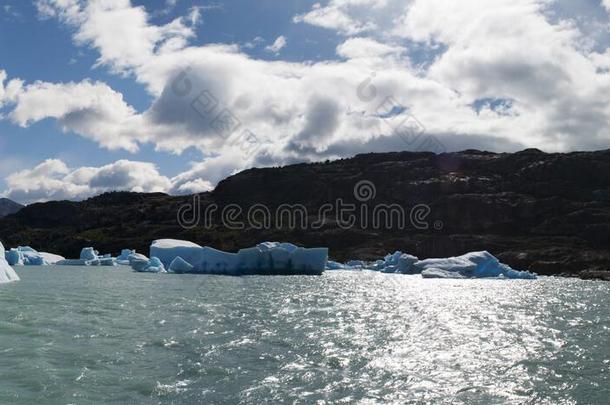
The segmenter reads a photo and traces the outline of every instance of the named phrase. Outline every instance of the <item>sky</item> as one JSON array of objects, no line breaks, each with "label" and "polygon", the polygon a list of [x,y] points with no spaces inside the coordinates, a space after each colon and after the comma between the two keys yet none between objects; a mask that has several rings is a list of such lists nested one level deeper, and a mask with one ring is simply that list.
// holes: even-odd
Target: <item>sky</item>
[{"label": "sky", "polygon": [[0,195],[25,204],[60,199],[81,200],[111,190],[186,194],[211,190],[221,179],[245,169],[349,157],[359,153],[407,150],[445,152],[474,148],[499,152],[535,148],[550,152],[607,149],[610,144],[610,0],[326,0],[321,2],[298,0],[238,0],[216,1],[176,0],[133,1],[125,0],[0,0]]}]

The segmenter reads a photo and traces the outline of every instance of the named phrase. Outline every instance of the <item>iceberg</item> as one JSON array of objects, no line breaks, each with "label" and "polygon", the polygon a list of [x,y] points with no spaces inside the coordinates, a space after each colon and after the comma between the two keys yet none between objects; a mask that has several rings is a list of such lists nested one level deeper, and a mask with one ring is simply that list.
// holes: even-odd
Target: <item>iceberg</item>
[{"label": "iceberg", "polygon": [[[203,247],[192,242],[169,239],[163,239],[152,242],[149,256],[158,258],[164,266],[172,271],[208,274],[242,275],[257,274],[265,275],[270,274],[290,275],[295,274],[321,274],[325,269],[328,258],[328,248],[318,248],[306,249],[289,243],[265,242],[251,248],[242,249],[235,253],[226,252],[209,247]],[[185,266],[185,263],[193,267]]]},{"label": "iceberg", "polygon": [[141,254],[135,253],[133,253],[128,256],[129,265],[133,268],[132,269],[138,272],[143,272],[146,267],[147,267],[149,263],[149,259],[145,256]]},{"label": "iceberg", "polygon": [[122,249],[121,253],[116,259],[116,263],[120,265],[130,265],[130,259],[129,259],[131,255],[136,254],[135,250],[126,249]]},{"label": "iceberg", "polygon": [[0,241],[0,283],[4,283],[16,281],[20,280],[19,276],[18,276],[14,270],[8,263],[5,258],[5,251],[4,247]]},{"label": "iceberg", "polygon": [[328,260],[326,265],[325,270],[345,270],[350,268],[346,265],[335,261],[329,260]]},{"label": "iceberg", "polygon": [[401,251],[397,251],[392,254],[386,256],[383,260],[375,262],[371,267],[374,271],[375,270],[387,273],[414,274],[417,274],[421,272],[413,266],[419,260],[417,257],[399,252]]},{"label": "iceberg", "polygon": [[536,274],[530,272],[514,270],[509,266],[500,262],[496,257],[486,251],[468,253],[464,255],[455,257],[420,260],[414,256],[398,251],[388,255],[384,259],[369,263],[358,261],[350,261],[345,264],[334,262],[327,262],[327,269],[359,270],[365,269],[389,273],[412,274],[421,274],[423,278],[467,279],[472,278],[495,278],[518,279],[536,279]]},{"label": "iceberg", "polygon": [[18,246],[20,247],[11,249],[5,253],[5,257],[10,266],[21,265],[34,266],[49,265],[53,265],[64,259],[62,256],[44,252],[39,252],[28,246]]},{"label": "iceberg", "polygon": [[356,269],[360,268],[361,269],[366,267],[367,266],[366,262],[359,260],[349,260],[345,265],[349,268]]},{"label": "iceberg", "polygon": [[162,262],[156,257],[151,257],[149,260],[146,256],[139,254],[134,253],[129,256],[129,261],[131,266],[133,270],[137,272],[154,273],[165,273],[167,272]]},{"label": "iceberg", "polygon": [[80,259],[66,259],[60,260],[55,263],[56,265],[65,266],[116,266],[117,264],[116,259],[111,256],[110,254],[100,255],[98,251],[91,247],[86,247],[81,250]]},{"label": "iceberg", "polygon": [[49,265],[54,265],[60,261],[66,259],[62,256],[45,252],[39,252],[40,256],[42,256],[43,260]]},{"label": "iceberg", "polygon": [[5,259],[8,263],[10,266],[14,266],[18,265],[19,266],[24,265],[24,256],[22,252],[21,252],[17,249],[12,248],[8,251],[5,252]]},{"label": "iceberg", "polygon": [[87,261],[93,261],[98,259],[99,257],[99,252],[95,250],[91,247],[86,247],[81,250],[80,256],[80,260]]},{"label": "iceberg", "polygon": [[430,278],[497,278],[520,279],[536,279],[536,274],[525,271],[518,271],[513,269],[506,264],[500,263],[498,259],[487,251],[480,252],[472,252],[461,256],[455,257],[435,259],[427,259],[416,262],[413,266],[421,272],[423,277]]},{"label": "iceberg", "polygon": [[164,266],[162,262],[156,257],[151,257],[147,264],[143,269],[142,272],[157,273],[165,273],[166,271]]}]

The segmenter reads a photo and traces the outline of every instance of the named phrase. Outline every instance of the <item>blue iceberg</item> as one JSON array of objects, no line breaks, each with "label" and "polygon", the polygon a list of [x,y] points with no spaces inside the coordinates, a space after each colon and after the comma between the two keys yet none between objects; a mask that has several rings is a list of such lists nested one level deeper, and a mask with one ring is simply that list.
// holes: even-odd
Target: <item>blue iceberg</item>
[{"label": "blue iceberg", "polygon": [[130,265],[130,256],[136,254],[135,250],[126,249],[122,249],[121,253],[116,259],[116,263],[120,265]]},{"label": "blue iceberg", "polygon": [[5,252],[5,258],[9,265],[14,266],[24,265],[29,266],[34,266],[53,265],[64,259],[62,256],[44,252],[39,252],[28,246],[20,246]]},{"label": "blue iceberg", "polygon": [[421,272],[413,265],[419,260],[417,257],[403,253],[397,250],[395,253],[386,256],[383,260],[375,262],[372,266],[372,269],[386,273],[415,274]]},{"label": "blue iceberg", "polygon": [[[265,242],[254,247],[240,250],[236,253],[226,252],[209,247],[203,247],[192,242],[169,239],[162,239],[153,242],[150,249],[150,256],[158,258],[165,267],[171,271],[207,274],[221,274],[238,276],[252,274],[280,274],[284,275],[301,274],[320,274],[324,271],[328,258],[328,248],[303,248],[289,243]],[[193,267],[185,266],[185,263]]]},{"label": "blue iceberg", "polygon": [[4,247],[0,241],[0,283],[4,283],[16,281],[20,280],[19,276],[15,272],[6,260],[5,257],[5,251]]},{"label": "blue iceberg", "polygon": [[333,270],[372,270],[387,273],[414,274],[421,274],[423,278],[467,279],[472,278],[495,278],[518,279],[536,279],[536,274],[530,272],[514,270],[509,266],[500,262],[496,257],[486,251],[469,253],[456,257],[420,260],[414,256],[398,251],[392,254],[387,255],[384,259],[369,263],[358,261],[350,261],[345,264],[329,261],[326,269]]},{"label": "blue iceberg", "polygon": [[536,279],[536,274],[525,271],[517,271],[505,264],[500,263],[498,259],[487,251],[469,253],[456,257],[422,260],[415,263],[414,267],[418,269],[424,278],[496,278],[519,279]]},{"label": "blue iceberg", "polygon": [[135,253],[133,253],[128,256],[128,260],[129,264],[135,271],[142,272],[148,267],[150,261],[147,257],[141,254]]},{"label": "blue iceberg", "polygon": [[115,258],[108,254],[104,255],[100,255],[98,251],[91,247],[86,247],[81,250],[80,259],[67,259],[61,260],[56,263],[57,265],[66,266],[116,266],[117,263]]}]

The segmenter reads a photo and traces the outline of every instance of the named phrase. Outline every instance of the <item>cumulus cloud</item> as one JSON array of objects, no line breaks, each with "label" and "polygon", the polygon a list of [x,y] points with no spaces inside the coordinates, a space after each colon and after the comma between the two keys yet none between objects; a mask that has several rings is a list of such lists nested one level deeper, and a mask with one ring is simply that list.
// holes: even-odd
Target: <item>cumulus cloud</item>
[{"label": "cumulus cloud", "polygon": [[[423,124],[426,135],[441,141],[447,151],[472,147],[507,151],[522,146],[558,151],[604,147],[610,140],[607,123],[610,119],[610,58],[608,29],[603,28],[606,42],[586,34],[584,19],[558,11],[559,0],[460,0],[330,0],[294,17],[294,22],[336,31],[343,39],[336,49],[337,60],[302,63],[256,59],[242,52],[236,44],[191,45],[197,19],[191,14],[162,25],[152,24],[145,7],[132,5],[129,0],[38,0],[39,14],[60,20],[74,29],[74,42],[98,51],[98,65],[142,83],[153,99],[151,107],[139,114],[125,102],[119,93],[100,82],[58,83],[24,83],[0,74],[0,105],[9,106],[7,117],[24,127],[45,118],[55,118],[64,129],[96,141],[104,148],[134,150],[142,143],[151,142],[159,150],[179,153],[192,146],[210,157],[170,181],[169,191],[182,192],[209,190],[220,178],[246,167],[341,157],[367,150],[416,149],[411,143],[399,142],[401,126],[413,119]],[[280,36],[269,49],[278,53],[286,43]],[[603,13],[601,3],[594,5]]]},{"label": "cumulus cloud", "polygon": [[347,59],[381,57],[387,57],[393,55],[399,55],[405,52],[405,48],[389,44],[385,44],[371,38],[361,37],[355,37],[347,40],[337,47],[337,54]]},{"label": "cumulus cloud", "polygon": [[52,118],[56,119],[64,131],[72,131],[90,139],[109,149],[124,149],[135,152],[138,148],[137,141],[144,141],[138,138],[138,131],[128,131],[129,126],[137,126],[137,118],[133,108],[125,103],[121,94],[113,90],[104,83],[84,81],[79,83],[70,83],[58,84],[42,82],[37,82],[14,90],[10,98],[15,105],[9,116],[12,121],[23,127],[47,118]]},{"label": "cumulus cloud", "polygon": [[328,29],[335,30],[344,35],[354,35],[375,30],[378,26],[371,16],[370,12],[371,8],[375,9],[379,9],[386,5],[386,0],[331,0],[325,7],[319,3],[315,3],[309,12],[295,16],[293,20],[296,23],[305,23]]},{"label": "cumulus cloud", "polygon": [[276,54],[276,55],[286,46],[287,42],[286,37],[282,36],[278,36],[280,37],[277,37],[273,44],[270,45],[265,48],[266,51]]},{"label": "cumulus cloud", "polygon": [[100,167],[83,167],[75,169],[69,168],[63,161],[56,159],[50,159],[41,163],[32,169],[23,170],[9,175],[6,179],[8,190],[4,193],[6,197],[26,204],[34,202],[69,199],[74,200],[81,200],[104,192],[117,190],[139,192],[168,192],[171,187],[171,180],[159,174],[157,168],[151,163],[122,160]]}]

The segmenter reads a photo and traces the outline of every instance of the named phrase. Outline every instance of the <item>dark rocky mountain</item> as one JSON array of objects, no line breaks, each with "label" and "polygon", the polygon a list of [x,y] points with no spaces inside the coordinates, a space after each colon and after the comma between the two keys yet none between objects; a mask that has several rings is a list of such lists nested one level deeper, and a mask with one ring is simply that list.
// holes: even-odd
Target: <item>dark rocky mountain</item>
[{"label": "dark rocky mountain", "polygon": [[[610,268],[610,151],[547,154],[537,150],[498,154],[471,150],[441,155],[408,152],[359,155],[353,158],[323,163],[294,165],[278,168],[250,169],[222,181],[214,191],[194,196],[175,197],[162,194],[109,193],[81,202],[62,201],[31,205],[0,221],[0,238],[9,246],[28,244],[38,249],[75,258],[83,246],[94,246],[104,252],[115,252],[128,247],[147,252],[151,240],[162,238],[184,239],[228,250],[234,250],[266,240],[280,240],[308,246],[329,246],[333,259],[375,259],[397,249],[425,258],[456,255],[475,250],[488,250],[513,267],[542,274],[581,273],[593,274]],[[198,199],[199,215],[193,216],[192,203]],[[289,223],[287,210],[292,210],[297,223]],[[338,208],[344,208],[344,221],[337,220]],[[306,225],[302,225],[300,212],[306,212]],[[400,221],[401,210],[406,214],[406,220]]]},{"label": "dark rocky mountain", "polygon": [[5,198],[0,198],[0,218],[4,217],[8,215],[13,214],[17,212],[23,208],[23,205],[17,203],[9,199]]}]

